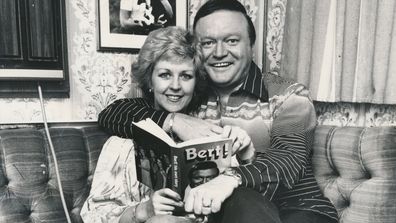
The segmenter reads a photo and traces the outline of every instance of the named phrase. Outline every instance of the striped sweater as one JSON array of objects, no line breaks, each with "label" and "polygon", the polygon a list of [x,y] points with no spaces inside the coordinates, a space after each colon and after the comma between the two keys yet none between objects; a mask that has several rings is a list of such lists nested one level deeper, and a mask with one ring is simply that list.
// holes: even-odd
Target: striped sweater
[{"label": "striped sweater", "polygon": [[[315,111],[307,89],[301,85],[272,74],[262,75],[260,69],[252,63],[249,73],[240,89],[232,93],[226,105],[222,105],[214,92],[209,92],[208,102],[200,107],[197,116],[221,125],[236,125],[246,130],[251,137],[257,151],[257,157],[253,163],[237,167],[236,170],[242,175],[242,186],[255,189],[276,203],[280,211],[289,210],[307,210],[322,214],[334,219],[338,218],[336,210],[329,200],[323,196],[313,175],[311,161],[313,138],[316,121]],[[99,114],[99,124],[112,133],[124,137],[132,138],[131,126],[133,121],[137,121],[147,118],[151,118],[161,126],[169,113],[165,111],[156,111],[146,100],[139,98],[117,100]]]}]

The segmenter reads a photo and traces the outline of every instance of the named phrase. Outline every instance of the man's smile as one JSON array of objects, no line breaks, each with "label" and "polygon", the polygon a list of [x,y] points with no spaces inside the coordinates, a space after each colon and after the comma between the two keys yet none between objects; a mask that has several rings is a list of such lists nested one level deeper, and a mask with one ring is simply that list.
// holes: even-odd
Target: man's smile
[{"label": "man's smile", "polygon": [[211,66],[215,67],[219,67],[219,68],[223,67],[227,67],[233,64],[230,62],[222,62],[220,63],[211,63]]}]

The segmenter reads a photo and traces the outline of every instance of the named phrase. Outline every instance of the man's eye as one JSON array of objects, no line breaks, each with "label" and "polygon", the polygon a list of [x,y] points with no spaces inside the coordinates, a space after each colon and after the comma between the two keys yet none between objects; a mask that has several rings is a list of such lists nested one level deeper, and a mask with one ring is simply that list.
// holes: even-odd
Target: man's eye
[{"label": "man's eye", "polygon": [[239,40],[237,39],[228,39],[227,42],[228,44],[233,45],[234,45],[238,44]]},{"label": "man's eye", "polygon": [[206,47],[204,48],[211,47],[214,43],[214,41],[210,40],[206,40],[208,41],[201,41],[201,42],[202,47]]}]

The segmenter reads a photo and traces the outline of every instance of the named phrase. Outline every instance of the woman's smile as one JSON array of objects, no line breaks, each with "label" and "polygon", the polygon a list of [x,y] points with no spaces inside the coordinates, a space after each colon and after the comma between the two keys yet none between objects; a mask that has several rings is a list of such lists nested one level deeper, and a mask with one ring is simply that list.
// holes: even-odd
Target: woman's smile
[{"label": "woman's smile", "polygon": [[196,82],[196,76],[192,59],[182,59],[174,61],[164,60],[159,60],[156,64],[153,71],[152,80],[151,84],[154,95],[154,100],[156,108],[165,110],[171,112],[178,112],[186,109],[188,105],[191,101],[193,95]]}]

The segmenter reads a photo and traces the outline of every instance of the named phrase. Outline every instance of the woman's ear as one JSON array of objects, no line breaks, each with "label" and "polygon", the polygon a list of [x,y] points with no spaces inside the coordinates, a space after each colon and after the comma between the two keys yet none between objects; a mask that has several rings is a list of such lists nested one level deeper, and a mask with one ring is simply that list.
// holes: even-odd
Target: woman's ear
[{"label": "woman's ear", "polygon": [[153,90],[152,80],[151,77],[148,81],[148,86],[147,84],[148,90],[151,94]]}]

